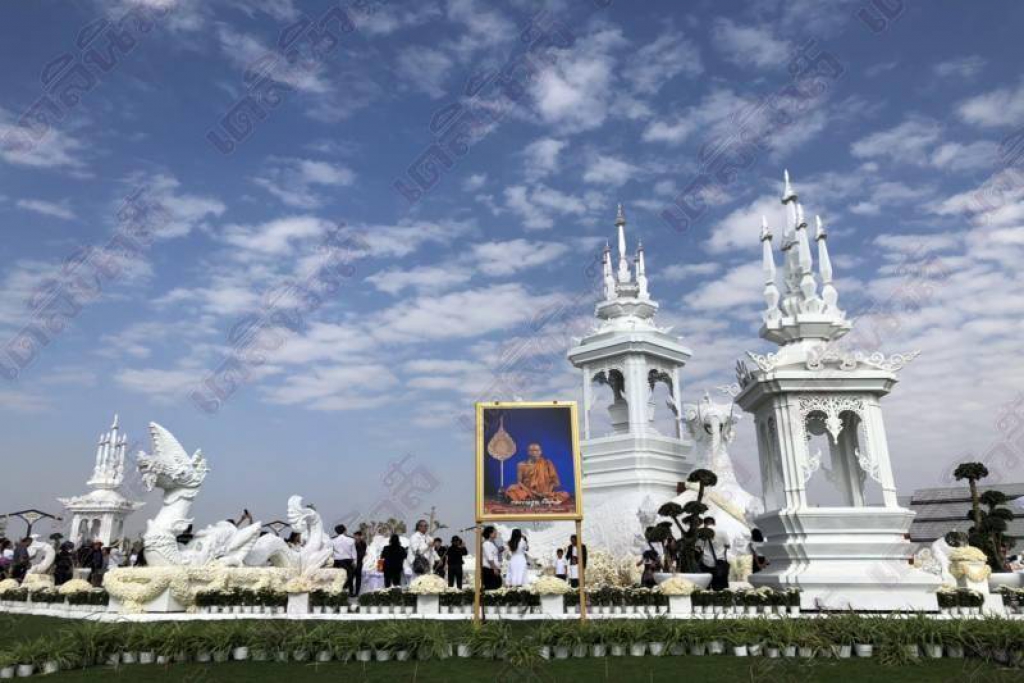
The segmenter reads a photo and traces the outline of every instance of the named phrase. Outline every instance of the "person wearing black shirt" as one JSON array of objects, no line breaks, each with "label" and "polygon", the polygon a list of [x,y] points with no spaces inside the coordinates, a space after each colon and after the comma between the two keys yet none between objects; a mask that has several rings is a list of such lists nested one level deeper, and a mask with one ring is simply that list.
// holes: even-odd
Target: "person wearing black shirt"
[{"label": "person wearing black shirt", "polygon": [[60,549],[56,557],[54,567],[54,583],[58,586],[65,583],[73,578],[74,559],[72,554],[73,544],[69,542],[61,544]]},{"label": "person wearing black shirt", "polygon": [[446,556],[447,575],[449,587],[456,587],[461,590],[463,586],[463,570],[464,558],[469,553],[462,540],[459,536],[453,536],[451,543],[447,551]]},{"label": "person wearing black shirt", "polygon": [[[577,546],[578,538],[574,533],[570,538],[570,542],[566,550],[565,556],[568,562],[569,568],[570,585],[574,588],[579,588],[579,565],[577,551]],[[588,552],[586,544],[582,544],[582,555],[584,571],[588,560]]]},{"label": "person wearing black shirt", "polygon": [[433,542],[433,548],[436,559],[433,564],[433,573],[443,578],[445,577],[445,572],[446,556],[448,549],[442,544],[442,540],[439,538],[435,538]]},{"label": "person wearing black shirt", "polygon": [[385,588],[389,588],[393,586],[401,586],[404,563],[408,553],[407,549],[403,547],[397,534],[392,534],[390,538],[389,543],[381,552],[381,558],[384,563],[383,571],[385,584]]},{"label": "person wearing black shirt", "polygon": [[355,596],[360,594],[361,590],[362,575],[365,558],[367,551],[367,545],[364,539],[362,531],[356,531],[353,535],[356,551],[356,560],[351,595]]}]

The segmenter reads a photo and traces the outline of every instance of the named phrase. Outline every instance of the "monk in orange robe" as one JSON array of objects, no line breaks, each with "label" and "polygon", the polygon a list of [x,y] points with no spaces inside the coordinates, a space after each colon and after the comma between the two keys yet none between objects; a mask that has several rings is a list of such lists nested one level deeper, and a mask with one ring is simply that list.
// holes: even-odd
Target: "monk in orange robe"
[{"label": "monk in orange robe", "polygon": [[532,442],[528,447],[528,460],[517,465],[517,483],[510,486],[506,489],[506,495],[509,500],[519,502],[530,500],[554,500],[560,503],[566,503],[570,498],[570,494],[565,491],[556,491],[561,485],[554,463],[544,457],[540,445]]}]

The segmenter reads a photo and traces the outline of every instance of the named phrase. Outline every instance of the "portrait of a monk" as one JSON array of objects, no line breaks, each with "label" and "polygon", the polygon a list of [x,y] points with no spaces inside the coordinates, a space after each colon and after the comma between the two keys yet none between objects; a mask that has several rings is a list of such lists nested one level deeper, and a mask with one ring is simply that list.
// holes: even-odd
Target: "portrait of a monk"
[{"label": "portrait of a monk", "polygon": [[530,443],[527,450],[528,460],[517,465],[517,483],[509,486],[505,491],[507,498],[511,501],[519,502],[533,500],[553,500],[565,504],[571,497],[568,492],[556,490],[562,486],[554,463],[543,456],[541,446],[537,443]]}]

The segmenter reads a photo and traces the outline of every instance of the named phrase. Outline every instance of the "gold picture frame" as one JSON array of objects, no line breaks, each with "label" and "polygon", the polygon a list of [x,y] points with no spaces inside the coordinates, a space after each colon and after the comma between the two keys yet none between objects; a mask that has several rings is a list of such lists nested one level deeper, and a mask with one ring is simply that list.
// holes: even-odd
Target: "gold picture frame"
[{"label": "gold picture frame", "polygon": [[[476,519],[478,523],[496,521],[579,521],[583,519],[582,479],[581,454],[579,444],[578,409],[576,401],[530,401],[526,402],[476,402]],[[493,456],[488,453],[488,445],[485,441],[488,411],[542,411],[533,413],[536,420],[545,411],[565,411],[568,422],[571,451],[568,462],[571,463],[573,487],[570,506],[566,501],[558,504],[531,503],[533,509],[520,511],[510,509],[513,504],[493,500],[493,490],[489,501],[486,471],[488,459],[501,461],[501,476],[504,482],[504,459],[510,459],[512,455],[506,455],[511,447],[519,454],[513,440],[507,433],[501,436],[496,434],[491,436]],[[518,439],[540,440],[536,435],[526,436],[519,432]],[[503,421],[498,429],[504,433]],[[565,464],[563,455],[558,462]]]}]

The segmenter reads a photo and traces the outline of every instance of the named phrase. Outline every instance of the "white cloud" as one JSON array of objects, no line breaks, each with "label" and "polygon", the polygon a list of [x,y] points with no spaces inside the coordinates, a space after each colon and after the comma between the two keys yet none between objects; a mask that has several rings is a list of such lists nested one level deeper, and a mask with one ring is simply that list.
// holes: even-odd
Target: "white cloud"
[{"label": "white cloud", "polygon": [[81,174],[86,165],[80,155],[85,148],[85,144],[58,128],[52,127],[37,141],[29,128],[19,126],[16,122],[18,116],[0,106],[0,159],[9,164],[37,168],[61,168]]},{"label": "white cloud", "polygon": [[896,126],[870,134],[853,143],[850,151],[855,157],[873,159],[889,159],[895,162],[955,171],[971,170],[991,166],[995,159],[997,145],[988,141],[978,141],[966,144],[954,141],[943,141],[943,128],[937,121],[916,116],[909,116]]},{"label": "white cloud", "polygon": [[379,290],[393,295],[398,294],[408,288],[413,288],[422,292],[441,292],[466,283],[471,279],[472,273],[470,269],[452,264],[446,264],[442,266],[426,266],[409,269],[391,269],[373,274],[366,279]]},{"label": "white cloud", "polygon": [[713,261],[705,261],[707,262],[692,264],[673,264],[663,269],[658,269],[654,276],[658,280],[663,280],[671,282],[678,281],[683,281],[693,277],[703,277],[715,274],[723,268],[720,263]]},{"label": "white cloud", "polygon": [[529,241],[522,238],[506,241],[497,241],[475,244],[472,253],[472,261],[483,274],[494,277],[507,276],[523,270],[553,262],[568,252],[568,247],[562,243],[551,242]]},{"label": "white cloud", "polygon": [[145,201],[158,203],[168,215],[166,221],[155,231],[157,237],[168,239],[188,235],[192,230],[207,226],[207,219],[221,216],[226,210],[224,203],[213,197],[179,192],[181,184],[174,176],[166,174],[158,174],[148,178],[137,179],[137,186],[145,190],[142,196]]},{"label": "white cloud", "polygon": [[997,89],[968,99],[960,103],[957,107],[957,112],[961,119],[968,123],[983,127],[996,127],[1017,125],[1024,117],[1024,80],[1015,86],[1009,86]]},{"label": "white cloud", "polygon": [[399,303],[375,316],[369,327],[373,336],[384,342],[413,342],[481,336],[495,331],[511,329],[530,319],[535,313],[558,300],[552,295],[532,295],[519,283],[509,283],[433,296],[421,296]]},{"label": "white cloud", "polygon": [[620,186],[635,176],[641,170],[636,166],[614,156],[598,154],[591,159],[582,177],[585,182],[593,184],[603,184],[615,186]]},{"label": "white cloud", "polygon": [[679,74],[694,77],[704,72],[699,50],[695,44],[687,40],[679,32],[667,31],[635,52],[628,60],[622,72],[623,76],[635,92],[642,95],[652,95],[658,92],[663,85]]},{"label": "white cloud", "polygon": [[435,99],[445,96],[447,92],[444,86],[450,75],[454,66],[454,62],[446,53],[439,49],[422,46],[415,46],[403,49],[399,54],[397,64],[397,71],[402,78],[416,89]]},{"label": "white cloud", "polygon": [[506,207],[523,217],[525,229],[546,229],[554,227],[554,215],[569,215],[578,216],[585,215],[587,211],[586,204],[581,198],[541,185],[530,188],[522,185],[507,187],[504,192]]},{"label": "white cloud", "polygon": [[601,126],[610,112],[610,98],[615,95],[613,86],[615,58],[611,53],[625,42],[618,30],[607,29],[577,41],[574,47],[560,52],[555,64],[542,70],[532,85],[532,94],[537,111],[545,122],[567,132],[577,132],[591,129]]},{"label": "white cloud", "polygon": [[43,200],[33,199],[19,199],[16,203],[17,207],[40,214],[65,220],[72,220],[76,217],[73,211],[60,204]]},{"label": "white cloud", "polygon": [[933,71],[938,77],[945,78],[953,77],[963,79],[971,78],[979,73],[986,64],[986,60],[978,55],[972,55],[948,60],[937,63],[933,67]]},{"label": "white cloud", "polygon": [[467,192],[475,192],[482,188],[486,184],[487,178],[487,173],[478,173],[476,174],[472,174],[466,178],[462,185],[462,189]]},{"label": "white cloud", "polygon": [[302,93],[323,95],[331,91],[332,87],[326,76],[324,63],[311,58],[300,59],[293,63],[279,59],[275,50],[264,44],[253,35],[241,32],[225,24],[219,24],[217,31],[217,37],[222,51],[237,68],[244,71],[259,65],[265,59],[274,67],[265,71],[266,75],[275,81],[291,87]]},{"label": "white cloud", "polygon": [[272,157],[255,177],[251,178],[252,182],[266,190],[288,206],[305,209],[312,209],[321,206],[325,201],[316,191],[316,187],[344,187],[352,185],[355,180],[355,174],[349,167],[318,160],[295,158],[278,159]]},{"label": "white cloud", "polygon": [[729,269],[721,278],[703,284],[687,296],[686,303],[691,309],[712,311],[756,304],[762,300],[764,276],[760,263],[755,261]]},{"label": "white cloud", "polygon": [[713,42],[724,58],[742,66],[755,66],[761,68],[776,67],[788,61],[790,54],[789,42],[776,38],[768,25],[755,26],[751,25],[741,25],[727,18],[721,18],[715,21],[713,32]]},{"label": "white cloud", "polygon": [[537,180],[556,171],[558,167],[559,154],[568,144],[564,141],[546,137],[533,141],[523,150],[524,160],[524,172],[528,180]]},{"label": "white cloud", "polygon": [[329,226],[327,222],[312,216],[304,215],[278,219],[252,226],[232,224],[224,227],[221,240],[237,248],[236,257],[240,259],[247,259],[254,256],[277,257],[290,255],[295,252],[296,243],[313,239],[325,234]]},{"label": "white cloud", "polygon": [[748,205],[735,210],[730,213],[713,227],[711,235],[704,245],[713,255],[732,251],[741,254],[758,254],[760,247],[759,241],[762,214],[768,218],[769,225],[775,235],[776,248],[779,243],[779,238],[788,223],[787,209],[781,204],[778,196],[762,195]]}]

